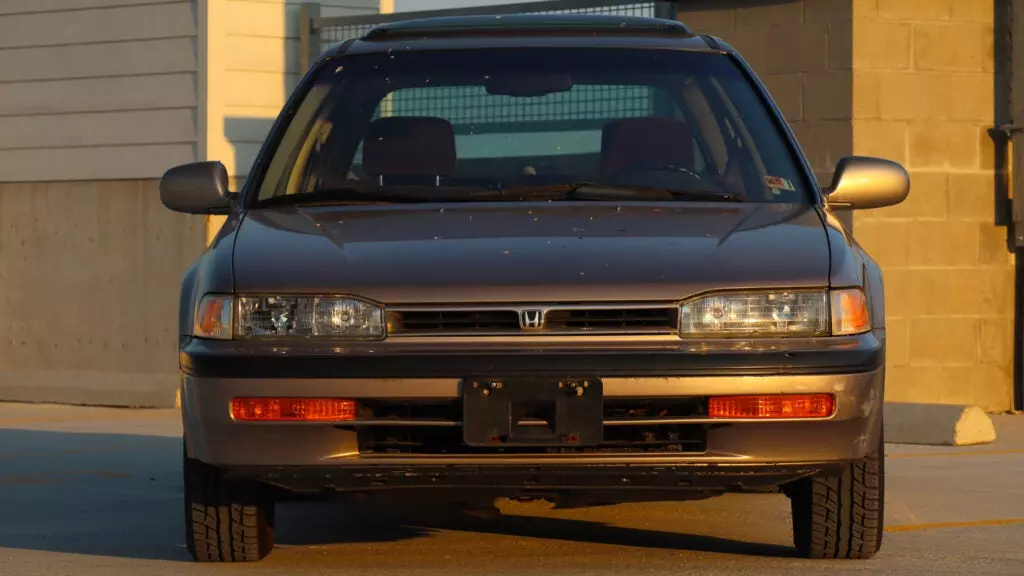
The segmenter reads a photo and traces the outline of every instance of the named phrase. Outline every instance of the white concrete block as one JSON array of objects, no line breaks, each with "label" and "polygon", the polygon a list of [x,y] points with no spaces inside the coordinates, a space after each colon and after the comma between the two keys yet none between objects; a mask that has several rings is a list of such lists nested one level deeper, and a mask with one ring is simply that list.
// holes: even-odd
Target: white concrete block
[{"label": "white concrete block", "polygon": [[885,434],[886,442],[891,443],[958,446],[992,443],[996,438],[996,433],[992,422],[988,415],[977,406],[915,403],[886,403],[884,410]]}]

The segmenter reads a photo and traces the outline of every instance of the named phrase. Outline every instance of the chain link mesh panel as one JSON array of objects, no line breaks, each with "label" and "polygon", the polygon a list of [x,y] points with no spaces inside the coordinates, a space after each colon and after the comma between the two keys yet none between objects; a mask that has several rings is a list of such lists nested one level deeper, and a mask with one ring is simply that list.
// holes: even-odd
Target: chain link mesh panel
[{"label": "chain link mesh panel", "polygon": [[[525,100],[488,95],[482,86],[464,87],[409,89],[395,93],[388,104],[388,115],[411,116],[433,116],[448,119],[460,133],[535,131],[585,129],[613,119],[651,115],[654,104],[650,89],[624,86],[578,86],[569,92]],[[412,19],[427,16],[501,14],[597,14],[656,18],[666,3],[651,1],[554,0],[550,2],[529,2],[518,7],[514,4],[440,11],[401,13],[402,18]],[[361,37],[386,20],[382,16],[376,21],[365,16],[324,19],[319,21],[318,34],[322,49],[349,39]],[[379,117],[383,111],[378,110],[374,117]],[[385,21],[395,21],[393,16]]]},{"label": "chain link mesh panel", "polygon": [[[523,4],[522,10],[516,10],[517,5],[511,4],[439,11],[402,13],[401,16],[410,19],[436,15],[455,16],[498,14],[598,14],[643,17],[656,17],[660,2],[623,0],[617,3],[597,2],[567,2],[555,0],[551,2],[543,3],[532,2]],[[376,22],[360,17],[340,17],[320,20],[317,30],[321,45],[319,49],[324,50],[335,44],[363,36],[378,25],[388,20],[382,18]],[[528,9],[539,4],[548,4],[552,7],[548,9]]]}]

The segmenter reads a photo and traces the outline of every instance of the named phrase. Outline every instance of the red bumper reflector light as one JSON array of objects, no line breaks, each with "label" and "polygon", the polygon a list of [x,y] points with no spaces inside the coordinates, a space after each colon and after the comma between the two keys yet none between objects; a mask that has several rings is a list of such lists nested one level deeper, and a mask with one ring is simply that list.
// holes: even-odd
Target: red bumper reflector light
[{"label": "red bumper reflector light", "polygon": [[709,399],[709,407],[708,414],[710,418],[755,419],[823,418],[833,416],[836,405],[834,396],[830,394],[811,394],[809,395],[774,395],[713,397]]},{"label": "red bumper reflector light", "polygon": [[238,421],[351,421],[356,419],[356,404],[354,400],[324,398],[234,398],[231,407],[231,416]]}]

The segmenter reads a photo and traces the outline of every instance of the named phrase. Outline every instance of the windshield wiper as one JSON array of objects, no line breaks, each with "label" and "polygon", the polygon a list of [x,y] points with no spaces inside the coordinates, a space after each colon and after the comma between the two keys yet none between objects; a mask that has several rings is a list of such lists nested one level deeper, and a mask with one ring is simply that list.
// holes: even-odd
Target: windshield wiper
[{"label": "windshield wiper", "polygon": [[672,189],[655,187],[618,185],[584,182],[507,189],[485,196],[476,196],[476,200],[491,200],[499,198],[527,200],[547,199],[554,200],[597,200],[620,201],[671,201],[678,200],[724,202],[746,202],[745,196],[728,192],[718,191]]},{"label": "windshield wiper", "polygon": [[365,190],[352,187],[320,189],[313,192],[276,196],[260,201],[259,205],[263,207],[288,205],[307,206],[352,203],[416,203],[529,201],[544,200],[561,201],[584,200],[607,201],[672,201],[679,200],[725,202],[743,202],[747,199],[740,195],[726,192],[670,189],[577,182],[576,183],[491,190],[476,188],[451,188],[439,189],[431,187],[385,188]]},{"label": "windshield wiper", "polygon": [[[474,201],[482,193],[479,189],[454,190],[450,189],[441,190],[420,187],[405,189],[386,188],[365,190],[351,187],[321,189],[311,192],[274,196],[260,201],[259,205],[264,207],[285,205],[304,206],[352,203],[417,203]],[[490,195],[492,191],[484,191],[483,195]]]}]

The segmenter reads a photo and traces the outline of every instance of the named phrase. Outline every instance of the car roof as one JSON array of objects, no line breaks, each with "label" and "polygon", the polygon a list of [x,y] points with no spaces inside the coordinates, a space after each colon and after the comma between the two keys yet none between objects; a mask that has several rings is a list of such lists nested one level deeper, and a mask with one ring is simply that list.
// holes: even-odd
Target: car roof
[{"label": "car roof", "polygon": [[526,47],[620,47],[666,48],[722,52],[723,47],[710,45],[707,37],[696,35],[684,24],[675,20],[638,17],[586,14],[513,14],[443,17],[396,21],[377,26],[356,41],[336,46],[329,54],[336,55],[343,52],[351,54],[385,52],[393,50],[435,50]]}]

